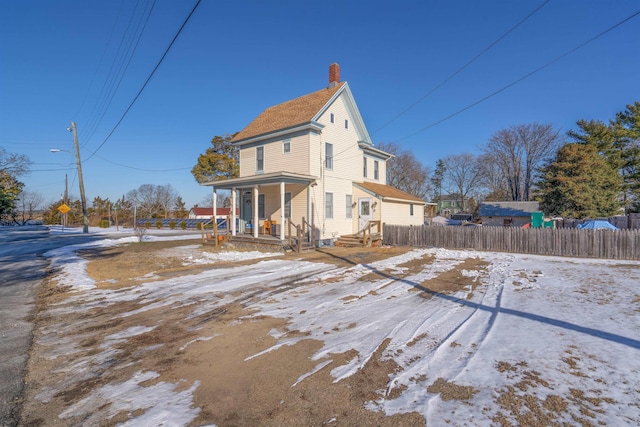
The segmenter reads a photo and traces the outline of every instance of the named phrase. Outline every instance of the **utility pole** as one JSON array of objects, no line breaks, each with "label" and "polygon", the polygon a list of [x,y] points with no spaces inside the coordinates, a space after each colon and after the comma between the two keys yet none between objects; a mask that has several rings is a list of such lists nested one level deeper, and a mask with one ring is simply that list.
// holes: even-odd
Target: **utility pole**
[{"label": "utility pole", "polygon": [[[63,203],[68,206],[68,176],[69,175],[65,174],[65,190]],[[64,213],[63,216],[63,227],[66,227],[68,224],[68,213]]]},{"label": "utility pole", "polygon": [[83,217],[83,233],[88,233],[89,222],[87,212],[87,208],[85,194],[82,171],[80,154],[77,133],[76,123],[72,121],[70,130],[73,132],[74,140],[75,151],[78,173],[78,177],[80,190],[81,202]]}]

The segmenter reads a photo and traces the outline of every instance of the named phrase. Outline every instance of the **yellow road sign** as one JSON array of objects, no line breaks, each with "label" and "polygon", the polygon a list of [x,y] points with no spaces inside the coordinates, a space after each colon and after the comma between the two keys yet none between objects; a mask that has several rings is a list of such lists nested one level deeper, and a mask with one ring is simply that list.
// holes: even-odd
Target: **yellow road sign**
[{"label": "yellow road sign", "polygon": [[69,206],[63,203],[62,205],[58,207],[58,211],[64,214],[68,213],[71,209]]}]

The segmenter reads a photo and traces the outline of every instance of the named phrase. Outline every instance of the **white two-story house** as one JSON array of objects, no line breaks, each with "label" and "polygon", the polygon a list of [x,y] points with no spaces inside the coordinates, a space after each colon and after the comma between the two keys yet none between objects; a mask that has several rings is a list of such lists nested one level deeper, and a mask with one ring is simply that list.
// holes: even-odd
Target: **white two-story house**
[{"label": "white two-story house", "polygon": [[232,143],[239,147],[240,177],[202,184],[231,191],[232,205],[239,207],[241,221],[231,221],[232,234],[237,234],[236,223],[247,224],[247,230],[256,237],[264,230],[263,221],[276,222],[272,233],[284,240],[288,228],[282,226],[288,218],[295,224],[300,224],[303,218],[314,225],[316,238],[327,243],[342,235],[358,233],[371,221],[393,224],[423,225],[425,202],[407,193],[386,185],[386,163],[392,156],[374,147],[347,82],[340,82],[340,70],[337,63],[329,66],[329,83],[328,87],[266,109],[232,139]]}]

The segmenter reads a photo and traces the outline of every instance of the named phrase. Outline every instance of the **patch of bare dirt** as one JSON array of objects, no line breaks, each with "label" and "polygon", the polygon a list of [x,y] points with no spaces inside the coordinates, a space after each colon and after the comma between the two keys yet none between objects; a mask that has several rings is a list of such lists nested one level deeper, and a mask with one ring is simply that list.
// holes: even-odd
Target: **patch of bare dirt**
[{"label": "patch of bare dirt", "polygon": [[469,400],[479,391],[470,386],[461,386],[454,383],[445,381],[444,379],[440,377],[426,389],[430,393],[439,393],[440,397],[443,401],[452,400],[459,400],[464,401]]},{"label": "patch of bare dirt", "polygon": [[[599,407],[602,403],[616,403],[613,399],[602,395],[602,390],[592,390],[584,391],[571,388],[568,397],[546,392],[543,400],[532,391],[539,387],[553,390],[549,382],[542,378],[539,372],[527,369],[527,362],[512,364],[500,360],[495,366],[498,371],[505,374],[514,383],[497,390],[497,402],[501,409],[492,419],[494,423],[503,427],[520,425],[535,426],[566,426],[563,415],[568,414],[573,421],[573,425],[588,427],[594,426],[598,424],[595,419],[595,412],[603,412]],[[574,374],[578,368],[577,363],[580,359],[574,356],[570,356],[562,359],[565,364],[569,366]],[[572,354],[570,349],[565,353]]]},{"label": "patch of bare dirt", "polygon": [[415,287],[415,291],[421,292],[421,296],[425,298],[431,298],[434,293],[454,293],[467,288],[469,292],[466,298],[471,298],[473,292],[480,283],[477,277],[472,276],[469,272],[475,272],[479,275],[486,275],[487,268],[489,264],[487,261],[475,258],[468,258],[454,268],[441,273],[431,279],[423,281],[419,285]]}]

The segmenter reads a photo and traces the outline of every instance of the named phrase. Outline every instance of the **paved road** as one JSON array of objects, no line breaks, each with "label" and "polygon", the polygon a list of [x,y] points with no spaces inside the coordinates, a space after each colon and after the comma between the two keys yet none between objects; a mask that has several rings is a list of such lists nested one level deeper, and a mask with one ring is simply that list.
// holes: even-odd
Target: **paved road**
[{"label": "paved road", "polygon": [[43,278],[48,261],[42,256],[46,251],[68,245],[92,241],[105,237],[93,234],[50,234],[47,227],[0,227],[0,426],[16,426],[21,404],[21,394],[23,390],[25,370],[32,339],[33,324],[32,317],[34,309],[35,293]]}]

